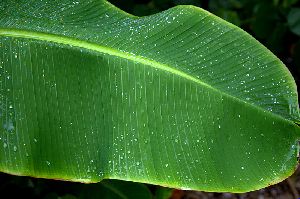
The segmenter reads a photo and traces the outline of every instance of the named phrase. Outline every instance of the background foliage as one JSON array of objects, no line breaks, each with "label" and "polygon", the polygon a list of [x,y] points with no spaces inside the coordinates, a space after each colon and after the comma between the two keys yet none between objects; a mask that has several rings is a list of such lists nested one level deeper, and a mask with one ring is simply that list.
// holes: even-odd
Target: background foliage
[{"label": "background foliage", "polygon": [[[141,16],[153,14],[180,4],[192,4],[203,8],[236,25],[248,32],[262,43],[282,60],[287,66],[292,73],[297,83],[299,93],[300,77],[300,0],[199,0],[111,0],[109,1],[126,11],[135,15]],[[55,198],[71,199],[76,198],[150,198],[154,195],[157,199],[162,198],[168,198],[172,195],[173,198],[182,198],[184,194],[172,191],[170,189],[162,188],[150,185],[145,186],[137,183],[113,181],[107,181],[92,185],[83,185],[83,184],[22,177],[11,176],[6,174],[0,174],[0,191],[2,196],[6,196],[12,198],[26,195],[30,198],[44,198],[48,199]],[[292,194],[297,198],[297,193]],[[213,194],[212,197],[217,197]],[[294,193],[296,188],[294,186]]]}]

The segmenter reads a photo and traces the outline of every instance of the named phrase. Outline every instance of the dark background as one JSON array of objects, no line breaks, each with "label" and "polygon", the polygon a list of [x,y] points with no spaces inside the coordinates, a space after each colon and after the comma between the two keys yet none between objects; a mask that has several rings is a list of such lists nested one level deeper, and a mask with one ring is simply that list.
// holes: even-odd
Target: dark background
[{"label": "dark background", "polygon": [[[180,4],[192,4],[203,8],[240,27],[252,35],[269,49],[283,61],[292,73],[298,86],[300,83],[300,0],[138,0],[110,0],[111,3],[124,10],[135,15],[141,16],[148,15],[159,12]],[[85,198],[83,192],[89,192],[96,187],[98,191],[102,189],[100,184],[98,188],[94,185],[83,185],[83,184],[23,177],[12,176],[0,173],[0,198],[18,198],[22,197],[52,199],[68,199]],[[174,190],[171,194],[173,199],[188,198],[192,199],[225,198],[262,198],[266,199],[273,198],[279,198],[286,199],[299,198],[300,184],[300,172],[298,169],[293,176],[281,183],[259,191],[243,194],[224,194]],[[154,196],[158,190],[157,186],[147,185]],[[105,198],[104,195],[98,192],[93,198]]]}]

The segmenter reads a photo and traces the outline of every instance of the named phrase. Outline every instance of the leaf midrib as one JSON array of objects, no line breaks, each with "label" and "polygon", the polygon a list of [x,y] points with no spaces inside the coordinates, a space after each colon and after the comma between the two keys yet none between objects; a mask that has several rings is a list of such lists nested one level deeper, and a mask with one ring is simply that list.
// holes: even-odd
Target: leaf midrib
[{"label": "leaf midrib", "polygon": [[0,28],[0,36],[12,37],[30,39],[68,45],[72,47],[77,47],[101,53],[119,57],[153,67],[154,68],[162,70],[179,76],[186,79],[194,82],[210,89],[223,95],[233,99],[242,103],[248,104],[249,106],[253,107],[278,118],[285,121],[290,122],[294,124],[292,121],[282,116],[269,111],[257,105],[248,102],[234,96],[226,93],[202,81],[201,80],[183,72],[173,68],[168,65],[150,59],[146,57],[141,56],[122,51],[105,46],[90,42],[64,36],[47,33],[33,31],[13,29],[8,29]]}]

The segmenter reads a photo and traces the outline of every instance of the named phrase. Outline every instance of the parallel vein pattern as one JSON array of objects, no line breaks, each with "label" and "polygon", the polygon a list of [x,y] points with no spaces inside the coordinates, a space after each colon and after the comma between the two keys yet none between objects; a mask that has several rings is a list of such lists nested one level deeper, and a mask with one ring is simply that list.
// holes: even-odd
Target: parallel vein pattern
[{"label": "parallel vein pattern", "polygon": [[84,182],[96,182],[106,178],[130,180],[186,189],[240,192],[257,189],[282,180],[292,173],[297,163],[297,141],[300,129],[293,123],[299,121],[298,101],[295,83],[285,66],[273,55],[245,32],[198,8],[187,6],[180,6],[152,16],[138,18],[123,12],[103,0],[71,1],[49,1],[37,0],[23,1],[5,0],[0,3],[0,170],[9,173]]}]

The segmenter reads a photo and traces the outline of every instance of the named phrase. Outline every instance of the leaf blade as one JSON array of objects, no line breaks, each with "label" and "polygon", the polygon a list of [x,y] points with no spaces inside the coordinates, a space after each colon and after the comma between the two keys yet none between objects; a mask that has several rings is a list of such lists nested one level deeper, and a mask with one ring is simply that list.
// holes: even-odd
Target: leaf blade
[{"label": "leaf blade", "polygon": [[[225,191],[240,192],[256,189],[281,180],[292,173],[296,164],[297,151],[295,147],[299,134],[299,129],[293,122],[298,115],[297,97],[293,80],[280,61],[245,33],[199,9],[180,6],[160,14],[142,18],[128,17],[110,7],[106,7],[102,14],[104,27],[109,22],[121,21],[124,25],[106,38],[107,44],[94,35],[102,33],[92,31],[89,37],[86,32],[93,30],[93,21],[77,35],[73,36],[70,28],[79,22],[67,15],[62,15],[67,22],[73,24],[64,28],[70,31],[60,35],[49,27],[32,27],[31,22],[20,26],[25,30],[15,30],[13,33],[1,28],[2,64],[2,87],[11,91],[3,91],[4,117],[2,117],[4,142],[8,145],[2,148],[1,171],[11,172],[48,178],[57,178],[86,182],[97,182],[104,178],[111,178],[151,183],[179,188],[189,188],[210,191]],[[217,42],[223,41],[222,47],[228,46],[230,60],[224,63],[232,64],[233,70],[228,74],[239,74],[244,82],[247,74],[235,71],[244,70],[239,59],[232,55],[236,48],[231,39],[228,44],[227,39],[238,33],[259,51],[256,55],[262,55],[259,61],[245,57],[250,64],[267,62],[271,68],[275,68],[276,74],[267,71],[267,77],[260,77],[261,81],[254,81],[254,87],[271,79],[271,96],[266,98],[265,104],[245,100],[249,93],[242,96],[232,94],[233,89],[239,93],[247,89],[242,86],[235,88],[226,88],[225,80],[218,82],[220,74],[226,70],[216,64],[202,71],[207,77],[205,82],[197,75],[200,71],[188,71],[201,66],[196,63],[190,67],[184,61],[202,59],[202,63],[210,63],[200,56],[204,51],[215,52],[221,47],[209,51],[206,47],[215,43],[212,39],[206,36],[211,29]],[[178,22],[167,23],[177,14],[185,11],[179,20],[188,22],[190,15],[199,24],[204,23],[203,29],[198,30],[197,34],[204,34],[204,46],[195,54],[187,52],[191,44],[184,40],[184,36],[193,34],[195,24],[191,23],[187,29],[174,36],[171,31],[178,29]],[[134,38],[136,42],[142,42],[142,38],[151,44],[156,33],[148,31],[149,39],[145,38],[142,31],[132,34],[130,28],[134,30],[140,25],[155,20],[164,24],[159,35],[160,45],[146,50],[145,47],[133,48],[135,43],[129,44],[130,38]],[[227,34],[217,34],[219,30],[210,22],[219,23],[220,27],[230,28]],[[250,69],[251,74],[260,74],[268,70],[258,66],[259,73]],[[114,37],[124,30],[125,42],[120,42],[120,36]],[[166,59],[176,47],[180,48],[172,58]],[[283,88],[288,85],[288,97],[282,96]],[[118,13],[112,20],[107,20],[106,14]],[[271,78],[281,78],[283,74],[285,82],[278,83]],[[82,5],[91,6],[98,5],[95,0]],[[278,152],[276,147],[279,141],[284,145]],[[7,27],[14,28],[21,25],[15,22]],[[213,54],[206,53],[205,58],[212,60]],[[247,56],[248,47],[239,50]],[[184,45],[177,45],[176,38],[180,41],[184,41]],[[54,147],[63,154],[52,153]],[[279,101],[281,106],[277,106],[272,97]],[[262,91],[258,101],[265,99]],[[43,20],[28,17],[34,22]],[[268,110],[270,103],[275,112]],[[210,74],[213,71],[217,72],[216,77]],[[228,82],[231,87],[235,86],[234,82]],[[218,59],[225,53],[219,52]],[[243,184],[240,179],[247,179]],[[10,18],[5,21],[15,21]],[[238,59],[239,64],[233,64]],[[1,21],[5,20],[1,14]],[[202,42],[192,37],[195,41]],[[81,28],[87,25],[83,23]]]}]

